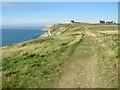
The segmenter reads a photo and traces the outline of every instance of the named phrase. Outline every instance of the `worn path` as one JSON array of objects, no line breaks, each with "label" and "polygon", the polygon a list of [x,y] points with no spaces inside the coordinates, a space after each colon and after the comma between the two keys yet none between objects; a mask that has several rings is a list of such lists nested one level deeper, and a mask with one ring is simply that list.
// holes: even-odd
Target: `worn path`
[{"label": "worn path", "polygon": [[[101,53],[99,49],[98,50],[99,46],[99,43],[98,45],[99,40],[94,38],[96,38],[96,35],[95,34],[91,32],[85,27],[86,31],[85,32],[85,36],[83,37],[83,41],[78,44],[72,54],[70,58],[70,63],[65,67],[62,77],[60,78],[58,83],[57,83],[55,87],[64,88],[89,88],[106,87],[113,87],[109,85],[109,81],[107,82],[108,77],[107,79],[106,77],[106,81],[102,81],[100,74],[100,73],[99,69],[102,68],[104,69],[104,66],[99,67],[98,63],[100,59],[101,58],[98,58],[100,53]],[[109,64],[108,64],[109,66],[111,65]],[[108,74],[110,74],[109,72]],[[105,72],[106,74],[106,71]]]}]

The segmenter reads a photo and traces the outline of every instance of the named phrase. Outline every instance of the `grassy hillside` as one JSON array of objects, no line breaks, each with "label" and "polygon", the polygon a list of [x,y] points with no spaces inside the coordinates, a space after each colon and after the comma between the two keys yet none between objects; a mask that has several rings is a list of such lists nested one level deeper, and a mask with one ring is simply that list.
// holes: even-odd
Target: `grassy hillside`
[{"label": "grassy hillside", "polygon": [[32,87],[36,88],[53,87],[103,87],[112,87],[114,88],[118,86],[118,32],[118,26],[116,25],[85,24],[58,24],[50,27],[48,28],[51,29],[52,36],[44,36],[44,35],[32,40],[14,45],[9,46],[5,47],[2,48],[2,62],[3,78],[2,76],[3,84],[2,82],[3,88],[10,87]]}]

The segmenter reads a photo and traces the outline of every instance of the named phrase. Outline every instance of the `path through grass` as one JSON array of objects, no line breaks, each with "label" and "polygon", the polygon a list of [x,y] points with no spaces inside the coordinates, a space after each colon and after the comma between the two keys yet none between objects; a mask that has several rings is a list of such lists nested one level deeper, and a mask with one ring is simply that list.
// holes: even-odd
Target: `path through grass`
[{"label": "path through grass", "polygon": [[46,38],[44,35],[35,39],[25,42],[18,44],[5,47],[2,48],[2,54],[3,52],[2,61],[2,68],[3,72],[2,83],[3,88],[29,88],[27,87],[36,88],[59,87],[66,88],[64,87],[71,88],[114,88],[118,87],[118,42],[117,25],[104,25],[74,24],[68,24],[70,25],[63,24],[59,24],[57,25],[52,25],[51,30],[52,36],[48,36]]},{"label": "path through grass", "polygon": [[[81,42],[77,45],[70,58],[70,62],[66,68],[65,68],[63,76],[59,79],[59,82],[56,87],[74,88],[106,88],[110,88],[117,87],[118,85],[118,74],[116,66],[117,64],[117,60],[111,60],[111,58],[112,56],[105,55],[104,53],[109,53],[111,52],[106,52],[111,49],[109,46],[105,47],[104,46],[100,47],[101,45],[102,44],[107,45],[107,43],[106,42],[100,44],[99,42],[100,40],[101,39],[105,37],[97,38],[97,35],[85,27],[85,36],[83,38],[82,42]],[[109,67],[110,67],[110,69],[106,68]],[[112,73],[111,70],[114,70]],[[103,58],[103,60],[100,59]],[[102,50],[104,51],[101,51]]]}]

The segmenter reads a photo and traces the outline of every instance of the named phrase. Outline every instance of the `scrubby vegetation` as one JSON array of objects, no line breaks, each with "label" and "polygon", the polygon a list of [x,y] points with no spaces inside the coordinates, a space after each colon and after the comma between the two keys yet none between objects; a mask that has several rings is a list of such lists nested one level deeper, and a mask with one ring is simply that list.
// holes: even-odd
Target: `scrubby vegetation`
[{"label": "scrubby vegetation", "polygon": [[[91,85],[86,86],[86,85],[83,86],[82,83],[81,79],[78,79],[81,83],[77,86],[72,86],[74,87],[113,87],[113,88],[118,86],[118,36],[118,32],[117,25],[100,25],[76,24],[58,24],[51,27],[50,27],[52,35],[53,36],[41,36],[35,39],[25,42],[14,45],[7,46],[2,48],[2,67],[3,73],[2,82],[3,88],[12,87],[25,87],[23,88],[30,87],[38,88],[51,87],[62,87],[62,85],[58,83],[60,82],[64,83],[61,81],[64,76],[65,74],[71,70],[66,66],[72,66],[72,63],[77,62],[84,63],[77,66],[77,68],[81,68],[81,69],[74,72],[74,67],[72,68],[73,70],[68,74],[75,73],[82,73],[83,69],[87,64],[87,68],[94,68],[90,66],[86,62],[92,62],[91,60],[95,61],[96,66],[94,67],[98,68],[94,70],[97,72],[94,72],[95,76],[94,75],[90,76],[96,78],[97,81],[95,85]],[[86,77],[82,78],[86,78],[90,73],[86,71],[85,70]],[[74,83],[76,83],[74,79],[73,78]],[[71,82],[71,79],[67,81]],[[82,82],[86,84],[84,81]],[[92,69],[91,72],[93,72]],[[89,84],[91,83],[86,83]]]}]

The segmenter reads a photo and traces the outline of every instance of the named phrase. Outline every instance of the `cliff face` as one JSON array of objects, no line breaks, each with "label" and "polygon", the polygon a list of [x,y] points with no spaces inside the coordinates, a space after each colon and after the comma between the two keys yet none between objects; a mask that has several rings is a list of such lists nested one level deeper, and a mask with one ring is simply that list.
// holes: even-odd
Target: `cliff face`
[{"label": "cliff face", "polygon": [[47,36],[57,35],[63,32],[65,32],[65,29],[66,31],[68,27],[67,26],[71,24],[58,24],[56,25],[47,25],[46,29],[47,33]]},{"label": "cliff face", "polygon": [[[43,87],[74,87],[72,88],[81,87],[87,88],[94,87],[117,87],[117,78],[118,74],[117,70],[118,66],[117,63],[118,59],[117,52],[118,48],[117,41],[118,43],[117,34],[118,36],[117,29],[117,25],[98,25],[76,24],[58,24],[56,25],[52,25],[47,28],[48,32],[44,35],[32,40],[14,45],[5,47],[2,50],[2,61],[3,79],[2,77],[3,83],[3,87],[38,87],[36,88]],[[82,83],[79,82],[84,82]]]}]

